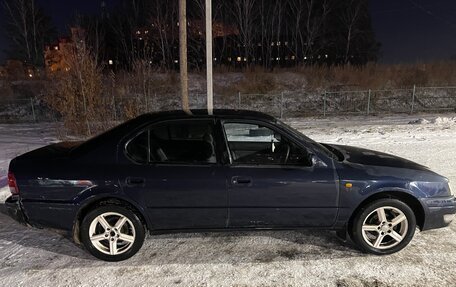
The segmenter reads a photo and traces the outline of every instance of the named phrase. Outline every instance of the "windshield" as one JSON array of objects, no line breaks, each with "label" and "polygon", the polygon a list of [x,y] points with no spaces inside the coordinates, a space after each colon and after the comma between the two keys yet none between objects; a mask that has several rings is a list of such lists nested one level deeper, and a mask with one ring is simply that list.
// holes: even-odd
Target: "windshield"
[{"label": "windshield", "polygon": [[306,136],[296,129],[279,120],[277,120],[277,124],[283,128],[285,129],[296,137],[310,144],[316,149],[320,151],[329,157],[336,160],[339,160],[339,157],[333,152],[329,149],[327,148],[323,145],[313,140]]}]

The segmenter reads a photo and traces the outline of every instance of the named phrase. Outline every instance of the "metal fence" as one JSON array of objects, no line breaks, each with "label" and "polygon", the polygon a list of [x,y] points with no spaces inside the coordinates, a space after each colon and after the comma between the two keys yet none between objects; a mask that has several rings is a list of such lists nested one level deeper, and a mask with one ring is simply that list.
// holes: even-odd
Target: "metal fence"
[{"label": "metal fence", "polygon": [[[320,93],[300,91],[291,91],[268,94],[214,94],[214,108],[245,109],[265,112],[281,118],[294,117],[317,116],[364,115],[380,115],[404,113],[410,114],[432,112],[445,112],[456,111],[456,87],[414,87],[409,89],[338,91],[324,91]],[[168,94],[161,95],[155,94],[151,96],[137,95],[126,97],[106,97],[110,104],[107,113],[112,115],[112,119],[116,121],[122,121],[134,114],[138,114],[163,110],[180,109],[180,95]],[[46,105],[45,101],[35,98],[26,98],[10,100],[0,98],[0,122],[29,122],[60,121],[59,115]],[[190,94],[190,108],[195,109],[206,109],[206,94]]]}]

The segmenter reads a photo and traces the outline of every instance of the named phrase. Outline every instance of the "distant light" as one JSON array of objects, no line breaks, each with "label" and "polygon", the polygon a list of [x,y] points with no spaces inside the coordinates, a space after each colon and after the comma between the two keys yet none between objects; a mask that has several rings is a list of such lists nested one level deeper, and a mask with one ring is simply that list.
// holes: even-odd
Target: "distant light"
[{"label": "distant light", "polygon": [[242,58],[241,57],[237,57],[237,61],[240,62],[241,62]]},{"label": "distant light", "polygon": [[56,46],[55,45],[54,50],[58,50],[59,48],[60,47]]},{"label": "distant light", "polygon": [[33,76],[33,74],[31,73],[29,73],[29,77],[32,78]]},{"label": "distant light", "polygon": [[278,61],[281,59],[278,57],[275,59]]},{"label": "distant light", "polygon": [[325,58],[328,58],[328,55],[326,53]]},{"label": "distant light", "polygon": [[113,60],[110,60],[108,61],[109,65],[113,65]]},{"label": "distant light", "polygon": [[214,61],[217,61],[217,59],[218,58],[214,57]]},{"label": "distant light", "polygon": [[307,57],[305,55],[304,60],[307,60]]},{"label": "distant light", "polygon": [[174,59],[174,63],[178,64],[176,63],[180,62],[176,59],[175,61]]},{"label": "distant light", "polygon": [[231,62],[232,60],[232,58],[230,57],[228,57],[228,61]]},{"label": "distant light", "polygon": [[295,60],[295,56],[293,54],[291,57],[292,60]]},{"label": "distant light", "polygon": [[248,61],[247,60],[246,56],[245,58],[244,56],[244,62]]}]

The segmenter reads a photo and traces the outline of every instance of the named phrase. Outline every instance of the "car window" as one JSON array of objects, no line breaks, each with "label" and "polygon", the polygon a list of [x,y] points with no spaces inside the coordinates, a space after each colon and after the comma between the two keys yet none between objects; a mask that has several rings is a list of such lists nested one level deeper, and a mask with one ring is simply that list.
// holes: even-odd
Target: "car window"
[{"label": "car window", "polygon": [[150,162],[161,163],[216,163],[216,144],[214,138],[214,126],[213,121],[199,120],[197,121],[174,121],[161,124],[144,131],[129,141],[126,147],[126,153],[130,159],[137,163],[146,163]]},{"label": "car window", "polygon": [[141,163],[144,164],[148,162],[149,147],[148,140],[148,133],[149,132],[145,131],[135,137],[127,144],[126,151],[128,155],[131,159],[137,163]]},{"label": "car window", "polygon": [[312,166],[309,153],[278,133],[267,127],[258,124],[244,123],[225,123],[224,128],[228,145],[233,163],[240,164],[288,165]]},{"label": "car window", "polygon": [[199,120],[197,121],[174,121],[149,129],[150,139],[150,153],[151,161],[155,162],[180,163],[216,163],[215,144],[213,132],[214,130],[214,125],[212,121]]}]

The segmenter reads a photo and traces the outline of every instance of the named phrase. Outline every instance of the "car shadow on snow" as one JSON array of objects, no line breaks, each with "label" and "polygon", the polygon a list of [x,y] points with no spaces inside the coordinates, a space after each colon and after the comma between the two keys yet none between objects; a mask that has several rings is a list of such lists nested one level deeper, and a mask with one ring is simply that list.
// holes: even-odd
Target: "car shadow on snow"
[{"label": "car shadow on snow", "polygon": [[[50,252],[82,259],[93,259],[93,257],[88,254],[71,241],[69,237],[64,235],[61,231],[46,229],[42,229],[29,227],[17,222],[8,216],[5,204],[0,204],[0,241],[9,244],[17,244],[27,248],[39,249]],[[32,255],[26,255],[29,256],[33,256],[33,252]]]},{"label": "car shadow on snow", "polygon": [[301,230],[299,231],[246,231],[187,233],[181,233],[158,235],[151,236],[145,243],[143,248],[131,261],[140,261],[144,260],[155,261],[161,264],[189,264],[222,263],[232,264],[245,263],[264,263],[286,261],[309,261],[323,259],[331,259],[367,256],[357,250],[348,242],[343,242],[336,237],[334,232],[317,230]]},{"label": "car shadow on snow", "polygon": [[[252,263],[265,263],[285,261],[306,261],[367,256],[356,250],[351,243],[339,240],[333,232],[316,230],[282,231],[246,231],[183,233],[178,233],[155,235],[148,236],[141,250],[129,260],[121,263],[110,263],[99,261],[74,243],[68,236],[52,230],[27,227],[16,222],[7,215],[5,205],[0,203],[0,242],[13,243],[27,248],[40,249],[47,252],[28,252],[27,257],[35,256],[57,258],[55,263],[48,267],[53,269],[58,262],[59,255],[70,257],[74,260],[83,260],[84,267],[97,266],[104,264],[122,266],[133,266],[177,264],[185,264],[224,263],[229,264]],[[44,264],[41,268],[48,268]]]}]

